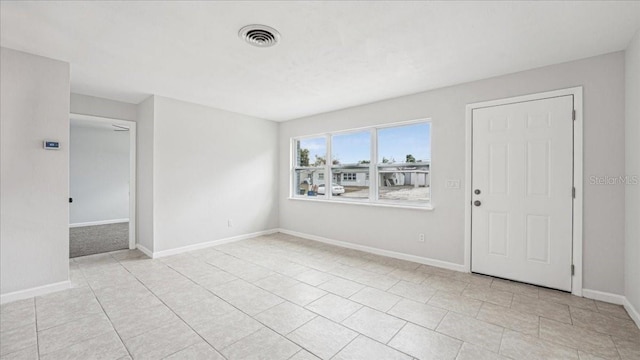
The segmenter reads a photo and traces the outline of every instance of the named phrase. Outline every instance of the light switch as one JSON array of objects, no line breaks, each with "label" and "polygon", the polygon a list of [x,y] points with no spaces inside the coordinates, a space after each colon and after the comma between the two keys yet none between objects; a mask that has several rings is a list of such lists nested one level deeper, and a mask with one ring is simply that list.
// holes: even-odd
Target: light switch
[{"label": "light switch", "polygon": [[446,182],[446,188],[451,189],[459,189],[460,187],[460,180],[458,179],[447,179]]}]

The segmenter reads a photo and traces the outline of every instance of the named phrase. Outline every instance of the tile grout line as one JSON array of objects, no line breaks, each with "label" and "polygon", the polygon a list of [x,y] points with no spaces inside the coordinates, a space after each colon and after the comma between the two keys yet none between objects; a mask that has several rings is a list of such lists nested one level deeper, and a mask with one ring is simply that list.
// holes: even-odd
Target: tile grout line
[{"label": "tile grout line", "polygon": [[[169,306],[154,292],[150,289],[134,274],[128,269],[121,264],[119,260],[115,260],[128,272],[144,287],[168,309],[182,322],[188,327],[196,334],[206,343],[213,348],[217,352],[226,359],[226,357],[222,354],[211,344],[198,332],[189,324],[181,317]],[[183,275],[167,264],[163,263],[166,267],[195,283],[192,279]],[[180,349],[173,353],[168,355],[169,356],[183,350],[184,350],[196,344],[191,344],[181,349]],[[161,327],[144,332],[133,337],[137,337],[148,333],[148,332],[156,330],[164,326],[159,326]],[[125,347],[129,353],[129,350],[125,344]],[[195,285],[200,286],[199,283]]]},{"label": "tile grout line", "polygon": [[[87,284],[97,302],[98,302],[102,311],[108,320],[112,328],[114,333],[119,337],[120,342],[127,352],[132,359],[133,357],[127,346],[125,345],[123,340],[122,338],[115,328],[113,322],[107,313],[102,303],[95,293],[95,291],[91,285],[87,282]],[[114,259],[118,264],[120,267],[124,268],[117,259],[115,259],[111,254],[110,257]],[[83,274],[84,276],[84,272],[83,270]]]},{"label": "tile grout line", "polygon": [[[28,347],[23,347],[18,349],[17,349],[8,353],[1,355],[0,358],[3,358],[9,355],[11,355],[24,350],[28,349]],[[28,327],[30,327],[35,326],[32,324],[29,324],[25,325],[13,328],[9,330],[5,330],[5,332],[7,331],[11,331]]]},{"label": "tile grout line", "polygon": [[[387,344],[389,344],[410,322],[406,321],[404,325],[389,339],[385,345],[389,346],[391,346]],[[413,324],[412,322],[411,324]]]},{"label": "tile grout line", "polygon": [[[509,307],[510,307],[513,302],[513,292],[511,292],[510,302]],[[468,283],[465,287],[466,288],[470,287],[469,286]],[[350,279],[346,279],[351,281],[353,281]],[[338,294],[334,294],[339,296],[341,296]],[[285,274],[283,274],[287,276],[289,275]],[[535,298],[540,298],[539,296]],[[347,266],[350,266],[348,265],[344,264]],[[313,269],[317,271],[319,270]],[[503,332],[504,334],[504,330],[503,328]],[[477,318],[477,313],[476,316]],[[326,273],[325,271],[324,273]],[[340,277],[339,275],[338,277]],[[424,280],[423,281],[424,283]]]},{"label": "tile grout line", "polygon": [[500,355],[500,351],[501,351],[504,338],[505,333],[507,329],[504,327],[503,327],[501,336],[500,343],[498,347],[497,354]]},{"label": "tile grout line", "polygon": [[288,360],[292,359],[294,357],[300,353],[300,352],[305,351],[306,351],[306,350],[302,348],[300,349],[295,353],[286,359]]},{"label": "tile grout line", "polygon": [[[177,270],[169,265],[163,262],[164,265],[170,268],[189,280],[196,285],[202,288],[223,301],[250,318],[255,321],[259,323],[280,336],[289,341],[306,350],[311,353],[310,351],[294,341],[285,336],[284,336],[279,333],[274,329],[261,322],[241,309],[230,303],[226,300],[218,295],[196,283],[193,279],[181,273]],[[165,304],[170,310],[188,326],[201,337],[204,341],[219,352],[228,347],[240,341],[262,329],[259,329],[241,338],[219,350],[219,351],[211,344],[205,339],[183,319],[171,308]],[[273,295],[281,298],[284,302],[288,302],[293,303],[267,290],[262,289]],[[316,316],[298,327],[290,332],[290,333],[305,325],[307,323],[319,316]],[[259,287],[248,281],[241,278],[237,279],[244,281],[253,286]],[[281,304],[283,304],[279,303],[262,311],[259,314]],[[228,273],[226,270],[219,268],[212,264],[208,263],[210,265],[219,269],[224,272]],[[158,297],[154,292],[147,288],[151,292],[157,297]],[[140,282],[140,281],[133,273],[132,275]],[[158,298],[163,304],[165,303],[162,300]],[[225,356],[220,353],[223,357]],[[143,283],[142,285],[146,287]],[[264,269],[271,270],[266,268]],[[295,304],[293,305],[300,306]],[[322,296],[326,296],[326,294]]]},{"label": "tile grout line", "polygon": [[366,338],[385,346],[398,352],[406,355],[412,358],[414,358],[412,355],[390,345],[388,345],[395,337],[409,322],[405,320],[405,324],[391,337],[387,343],[383,343],[380,341],[364,334],[358,332],[354,330],[354,331],[358,333],[358,335],[354,340],[359,336],[366,337]]},{"label": "tile grout line", "polygon": [[622,357],[622,353],[621,355],[620,349],[618,345],[614,339],[613,340],[613,336],[610,336],[612,343],[613,341],[614,347],[615,347],[618,354],[618,356],[621,360]]},{"label": "tile grout line", "polygon": [[36,346],[37,358],[40,359],[40,349],[39,347],[40,345],[38,333],[38,327],[37,304],[36,297],[33,298],[34,315],[36,335]]},{"label": "tile grout line", "polygon": [[462,348],[466,342],[461,340],[461,343],[457,351],[456,356],[454,359],[457,360],[459,357],[461,353],[462,349]]},{"label": "tile grout line", "polygon": [[[342,278],[343,279],[355,282],[368,287],[372,287],[372,286],[358,282],[358,280],[346,278],[340,275],[338,275],[302,264],[290,260],[286,260],[295,264],[307,267],[314,270],[330,275]],[[240,258],[233,254],[226,252],[223,250],[217,250],[229,256],[235,257],[237,259],[248,262],[252,264],[266,269],[288,277],[293,278],[293,277],[265,267],[253,261]],[[335,261],[344,266],[346,266],[363,271],[369,272],[372,276],[381,275],[370,271],[357,268],[353,266]],[[384,290],[382,289],[378,289],[385,292],[399,282],[399,279],[390,287]],[[381,274],[385,276],[388,276],[388,274]],[[211,266],[216,266],[210,263],[209,263]]]},{"label": "tile grout line", "polygon": [[359,335],[362,335],[358,332],[354,331],[357,335],[346,344],[343,346],[336,352],[330,357],[330,359],[334,359],[339,353],[347,347],[354,341],[358,338]]},{"label": "tile grout line", "polygon": [[[102,314],[104,314],[111,326],[113,331],[119,336],[114,327],[113,328],[113,324],[108,316],[105,311],[90,285],[87,282],[87,287],[91,292],[94,298],[100,307]],[[72,346],[83,343],[83,342],[94,339],[100,336],[107,334],[107,331],[88,338],[70,344],[65,347],[49,352],[52,353],[66,349],[70,348]],[[57,325],[41,330],[43,331],[67,324],[84,319],[88,317],[94,316],[100,314],[98,313],[86,315],[74,320],[67,321]],[[39,344],[38,339],[38,358],[45,354],[40,354]],[[120,338],[122,345],[126,348],[122,342],[122,339]],[[34,304],[36,301],[36,297],[34,297]],[[37,313],[36,315],[36,322],[37,320]],[[37,328],[37,322],[36,324],[36,330]],[[37,330],[36,335],[37,337]]]},{"label": "tile grout line", "polygon": [[[395,281],[394,284],[386,290],[384,290],[370,286],[365,284],[359,283],[360,284],[365,286],[365,288],[361,289],[357,292],[352,295],[353,296],[368,287],[371,288],[388,293],[388,290],[397,284],[402,280],[400,279],[396,279],[396,283]],[[406,326],[406,324],[410,322],[406,320],[398,318],[390,314],[387,314],[387,312],[380,312],[386,315],[388,315],[401,320],[404,321],[405,321],[405,323],[401,329],[396,332],[392,338],[400,332],[400,330]],[[396,294],[390,293],[389,294],[395,295],[400,297],[401,298],[397,300],[391,308],[394,306],[403,299],[405,299],[412,300],[404,297],[405,296],[400,296]],[[437,332],[435,329],[431,331],[433,331],[438,333],[439,334],[449,337],[453,339],[459,340],[460,339],[453,338],[445,334],[444,334]],[[466,289],[469,285],[469,283],[466,283],[464,287],[461,291],[461,294],[465,288]],[[437,328],[446,316],[446,314],[445,314],[436,327]],[[357,334],[365,336],[365,337],[369,338],[371,338],[366,335],[356,331]],[[332,322],[334,321],[326,318],[320,314],[317,315],[321,317],[322,317]],[[436,295],[441,289],[436,289],[436,291],[432,297]],[[342,323],[343,322],[336,322],[336,324],[343,326]],[[279,295],[273,293],[270,291],[265,289],[265,291],[267,291],[277,296]],[[342,278],[349,281],[354,281],[354,280],[346,278]],[[281,275],[286,276],[292,278],[292,277],[289,276],[285,274],[281,274],[280,272]],[[346,300],[352,301],[349,296]],[[447,313],[448,315],[449,310],[447,309],[442,309],[448,312]],[[254,264],[256,264],[251,261],[249,259],[249,262]],[[414,325],[422,327],[421,325],[417,324]],[[241,259],[239,260],[246,261],[248,260]],[[249,283],[255,286],[253,283],[247,282]],[[304,324],[299,327],[297,328],[299,328],[305,325]],[[335,294],[336,295],[342,297],[341,295]],[[351,266],[349,265],[343,264],[346,266]],[[319,271],[321,270],[314,269],[314,270]],[[328,275],[332,275],[336,276],[334,274],[330,274]],[[325,296],[329,294],[325,294],[323,297]],[[349,317],[353,315],[353,313],[349,316]],[[212,264],[210,264],[214,266],[216,265]],[[431,276],[430,274],[427,278]],[[318,299],[317,299],[313,301],[317,301]],[[359,303],[361,305],[363,305],[364,304]],[[393,349],[397,350],[398,349],[393,348]],[[342,277],[340,276],[338,275],[338,277]],[[293,278],[294,279],[296,280],[298,279]],[[422,281],[426,280],[426,278]],[[364,305],[366,307],[369,307],[365,305]],[[300,346],[300,345],[296,343],[296,344]],[[271,269],[267,269],[270,270],[271,272]],[[357,281],[354,282],[358,283]],[[307,321],[310,322],[311,320]],[[291,331],[294,332],[295,330]],[[374,340],[375,342],[375,339],[371,339]],[[342,350],[341,348],[340,352]],[[316,287],[318,286],[313,286]],[[457,295],[460,296],[462,295]],[[358,303],[357,301],[355,302]],[[428,303],[423,303],[426,304]],[[305,308],[307,307],[302,307]],[[504,332],[504,327],[503,330]],[[321,298],[318,298],[321,299],[322,297]]]},{"label": "tile grout line", "polygon": [[[609,341],[610,339],[613,344],[614,349],[615,347],[617,354],[618,352],[618,358],[621,359],[622,359],[622,354],[620,354],[620,348],[619,350],[618,345],[613,339],[613,335],[609,335]],[[578,357],[580,354],[581,353],[578,353]]]},{"label": "tile grout line", "polygon": [[[245,260],[245,259],[238,256],[242,256],[242,254],[238,255],[233,255],[229,253],[223,251],[219,251],[222,253],[229,256],[240,260],[241,261],[254,264],[255,265],[265,269],[277,274],[280,274],[289,278],[291,278],[295,280],[300,281],[294,277],[286,273],[282,273],[278,271],[275,271],[271,270],[267,265],[267,267],[253,263],[253,261],[249,260]],[[342,276],[338,275],[334,275],[334,273],[330,273],[326,271],[318,270],[315,268],[309,267],[308,266],[309,270],[313,270],[318,271],[331,276],[335,276],[337,278],[342,278],[348,281],[354,281],[350,278],[343,278]],[[191,277],[184,274],[174,268],[170,265],[162,263],[166,266],[179,274],[184,277],[195,283],[195,282]],[[402,279],[395,279],[396,281],[393,286],[385,290],[383,290],[379,288],[372,287],[372,288],[389,293],[388,290],[399,283]],[[509,291],[511,294],[510,304],[509,304],[508,308],[512,308],[511,307],[514,301],[514,295],[513,291]],[[331,280],[329,280],[317,285],[312,285],[307,283],[307,285],[320,289],[319,286]],[[540,331],[540,321],[541,317],[539,315],[538,318],[538,337],[539,339]],[[446,309],[443,309],[447,311],[436,327],[437,328],[441,323],[444,318],[450,311]],[[507,329],[503,328],[501,340],[500,349],[502,346],[502,341],[506,330]],[[486,302],[482,301],[482,303],[479,311],[476,313],[475,318],[478,316],[480,311]],[[242,279],[243,281],[247,282],[247,283],[257,287],[260,288],[260,287],[249,281]],[[347,264],[337,263],[348,267],[352,267],[355,269],[359,269],[356,267],[354,267]],[[279,297],[278,295],[266,289],[262,289],[265,291]],[[538,290],[536,299],[545,300],[545,299],[540,298],[540,294]],[[468,281],[464,288],[465,289],[469,288],[471,283],[469,282]],[[205,290],[207,290],[215,296],[219,298],[219,296],[218,296],[210,290],[205,288]],[[290,261],[291,263],[303,266],[306,266],[295,262],[296,261]],[[217,268],[216,266],[208,262],[204,262],[215,268]],[[423,284],[427,278],[433,276],[431,275],[422,280]],[[257,314],[259,314],[272,308],[272,307],[264,310]],[[403,296],[400,296],[401,299],[408,299]],[[397,333],[389,340],[391,341],[397,334]],[[323,260],[330,261],[330,260],[325,258],[324,256]],[[368,338],[366,335],[355,332],[357,333],[364,336]],[[156,294],[151,291],[151,294],[152,292],[156,298],[157,296]],[[338,294],[333,294],[340,297],[342,297],[342,296]],[[220,270],[228,273],[226,270],[222,269]],[[140,283],[140,281],[135,275],[134,276]],[[307,322],[311,321],[316,318],[315,317],[308,321]],[[573,326],[573,320],[572,323],[567,325]],[[364,284],[362,285],[369,287],[371,286]],[[256,320],[253,316],[249,316],[253,319]],[[270,329],[272,329],[267,326],[265,324],[265,327]],[[195,284],[201,287],[203,287],[197,283]],[[221,299],[227,303],[228,303],[225,299]],[[445,277],[446,279],[446,276],[439,275],[441,276],[439,277]],[[355,282],[359,284],[362,284],[357,281],[355,281]],[[368,270],[360,269],[359,270],[367,271]],[[324,294],[323,297],[328,295],[329,294]],[[426,300],[428,301],[424,304],[428,304],[429,300]],[[384,312],[383,313],[388,315],[393,316]],[[373,274],[378,274],[376,273],[375,273],[368,271]],[[322,298],[322,297],[320,298],[313,301],[316,301]],[[370,262],[374,262],[371,259],[371,261],[367,260]],[[557,303],[558,302],[552,301],[553,303]],[[307,309],[303,305],[302,309],[303,308]],[[305,253],[299,252],[303,255]],[[489,287],[493,289],[494,289],[490,285]],[[292,332],[296,330],[297,330],[297,328],[292,331]],[[237,254],[237,251],[233,253]],[[126,270],[130,272],[129,270],[125,268]],[[300,282],[304,283],[304,280]],[[235,306],[231,305],[235,308],[237,308]],[[300,326],[300,327],[304,326],[304,324]],[[422,326],[418,324],[417,324],[417,326]],[[241,309],[240,311],[244,313]],[[404,321],[408,321],[403,319],[402,319]],[[608,336],[611,338],[610,334]],[[274,305],[274,307],[276,306],[278,305]],[[329,321],[333,321],[329,319]],[[406,324],[402,327],[406,326]],[[390,273],[393,272],[392,270]],[[396,295],[397,297],[397,294],[393,294]],[[410,321],[406,322],[409,323]],[[299,353],[300,351],[296,352]],[[285,301],[287,301],[286,298]],[[456,280],[458,279],[453,279]],[[255,280],[258,281],[260,280]],[[147,289],[150,291],[148,288]],[[526,296],[528,295],[523,295]],[[349,300],[352,301],[354,300]],[[562,304],[565,305],[567,304]],[[429,305],[432,306],[434,305]],[[617,345],[616,348],[617,350]],[[618,353],[619,355],[619,350]],[[296,354],[292,355],[293,356]]]}]

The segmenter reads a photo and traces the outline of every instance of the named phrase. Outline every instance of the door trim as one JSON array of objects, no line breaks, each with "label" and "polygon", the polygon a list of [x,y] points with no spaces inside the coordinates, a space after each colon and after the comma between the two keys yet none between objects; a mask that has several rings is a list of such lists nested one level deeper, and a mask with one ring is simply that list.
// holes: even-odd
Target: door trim
[{"label": "door trim", "polygon": [[472,181],[472,111],[476,109],[563,96],[574,96],[574,109],[576,113],[573,130],[574,141],[573,146],[573,181],[576,193],[573,203],[573,219],[572,260],[575,270],[572,280],[572,295],[582,296],[582,284],[583,266],[582,262],[583,246],[583,87],[570,88],[482,102],[473,103],[466,105],[466,132],[465,187],[465,224],[464,267],[467,272],[471,272],[471,245]]},{"label": "door trim", "polygon": [[129,165],[130,163],[129,172],[129,249],[136,249],[136,137],[136,122],[134,121],[86,115],[71,113],[69,115],[69,119],[91,122],[95,122],[122,125],[123,126],[129,127]]}]

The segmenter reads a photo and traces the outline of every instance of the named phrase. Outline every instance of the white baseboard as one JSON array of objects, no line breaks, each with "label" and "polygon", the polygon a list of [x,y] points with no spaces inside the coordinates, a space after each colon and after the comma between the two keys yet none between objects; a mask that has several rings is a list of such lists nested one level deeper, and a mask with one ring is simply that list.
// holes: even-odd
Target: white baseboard
[{"label": "white baseboard", "polygon": [[153,258],[153,252],[144,246],[140,244],[136,244],[136,248],[142,252],[150,258]]},{"label": "white baseboard", "polygon": [[37,296],[40,296],[59,291],[69,289],[71,286],[71,282],[69,280],[41,286],[9,293],[0,295],[0,304],[3,304],[15,301],[29,298]]},{"label": "white baseboard", "polygon": [[583,297],[604,302],[610,303],[618,305],[624,305],[626,298],[622,295],[587,289],[583,289]]},{"label": "white baseboard", "polygon": [[118,219],[104,220],[98,221],[88,222],[69,224],[70,229],[71,228],[82,227],[100,225],[101,225],[130,222],[128,218],[124,219]]},{"label": "white baseboard", "polygon": [[467,272],[464,265],[423,257],[387,250],[356,244],[346,242],[303,233],[280,228],[278,231],[282,233],[328,244],[351,249],[362,251],[370,253],[418,263],[461,272]]},{"label": "white baseboard", "polygon": [[[278,232],[278,229],[272,229],[263,231],[240,235],[232,237],[221,239],[211,241],[187,246],[166,250],[155,252],[152,253],[151,257],[155,259],[158,258],[174,255],[190,251],[202,249],[214,246],[219,245],[230,243],[259,236],[273,234]],[[141,247],[140,250],[149,256],[150,251],[147,249],[143,250]]]},{"label": "white baseboard", "polygon": [[638,327],[639,329],[640,327],[640,312],[630,303],[626,297],[623,305],[624,307],[627,311],[630,316],[634,321]]},{"label": "white baseboard", "polygon": [[638,327],[640,328],[640,314],[636,308],[631,304],[625,296],[621,295],[604,292],[595,290],[583,289],[583,297],[591,299],[623,306]]}]

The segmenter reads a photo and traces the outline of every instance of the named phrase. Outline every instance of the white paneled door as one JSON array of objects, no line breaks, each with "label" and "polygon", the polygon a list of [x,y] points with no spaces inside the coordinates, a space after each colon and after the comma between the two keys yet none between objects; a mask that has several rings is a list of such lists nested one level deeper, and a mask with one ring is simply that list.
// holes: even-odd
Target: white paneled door
[{"label": "white paneled door", "polygon": [[471,236],[472,272],[495,276],[567,291],[571,291],[572,270],[573,172],[573,95],[474,109],[472,113],[472,232]]}]

